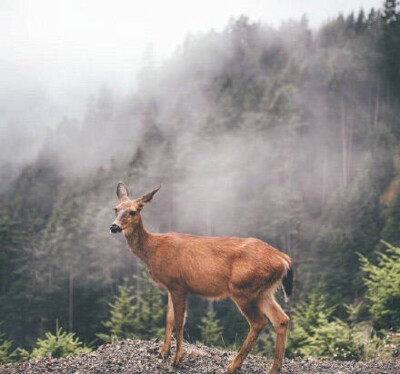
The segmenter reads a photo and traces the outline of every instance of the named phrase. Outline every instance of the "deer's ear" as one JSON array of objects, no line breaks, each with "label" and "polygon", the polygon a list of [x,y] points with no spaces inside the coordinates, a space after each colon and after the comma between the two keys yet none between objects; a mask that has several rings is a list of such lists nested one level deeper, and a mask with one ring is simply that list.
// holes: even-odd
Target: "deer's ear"
[{"label": "deer's ear", "polygon": [[129,194],[128,188],[126,186],[123,182],[119,182],[117,186],[117,190],[116,192],[118,197],[120,201],[127,199]]},{"label": "deer's ear", "polygon": [[158,188],[144,195],[140,198],[140,201],[144,204],[145,204],[151,201],[154,195],[158,192],[161,187],[161,184]]}]

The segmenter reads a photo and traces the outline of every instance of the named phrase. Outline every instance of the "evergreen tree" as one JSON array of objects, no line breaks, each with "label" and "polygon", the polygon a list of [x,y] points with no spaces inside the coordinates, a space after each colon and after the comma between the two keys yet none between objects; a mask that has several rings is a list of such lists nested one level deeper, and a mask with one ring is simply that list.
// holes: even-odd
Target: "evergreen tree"
[{"label": "evergreen tree", "polygon": [[214,346],[216,347],[222,345],[222,328],[217,318],[216,319],[216,314],[213,308],[209,308],[205,316],[202,317],[200,327],[199,325],[201,336],[201,342],[206,345],[210,346]]},{"label": "evergreen tree", "polygon": [[133,338],[147,339],[154,338],[161,338],[164,332],[163,323],[165,311],[165,307],[162,299],[163,293],[159,288],[155,287],[144,273],[144,269],[142,266],[140,275],[134,276],[137,286],[133,286],[129,280],[125,279],[124,283],[118,287],[119,295],[115,297],[113,302],[109,304],[111,310],[109,319],[102,322],[103,326],[109,331],[106,334],[102,333],[96,334],[100,339],[107,342],[120,339]]},{"label": "evergreen tree", "polygon": [[100,333],[96,334],[100,339],[106,342],[111,342],[115,340],[130,338],[134,337],[134,332],[136,328],[137,321],[136,316],[137,308],[134,302],[135,300],[134,287],[128,284],[126,279],[124,283],[118,287],[118,296],[115,297],[114,302],[110,303],[110,319],[102,322],[103,326],[108,330],[108,334]]},{"label": "evergreen tree", "polygon": [[383,24],[381,41],[381,45],[383,53],[384,72],[386,76],[387,81],[391,88],[393,93],[398,97],[400,93],[399,87],[400,79],[400,69],[398,61],[400,60],[400,13],[397,8],[398,4],[398,0],[386,0],[384,4],[384,8],[382,16]]},{"label": "evergreen tree", "polygon": [[[365,337],[372,332],[363,324],[349,324],[345,321],[334,317],[335,308],[327,305],[326,297],[315,290],[308,295],[306,300],[296,306],[292,313],[292,319],[293,329],[289,335],[288,346],[288,355],[293,356],[309,357],[326,359],[347,360],[359,360],[365,356],[370,339]],[[350,316],[354,318],[354,313]]]},{"label": "evergreen tree", "polygon": [[373,317],[374,321],[379,328],[385,328],[394,331],[400,331],[400,247],[395,247],[387,243],[384,243],[387,247],[386,253],[379,252],[377,265],[372,264],[366,257],[361,257],[362,270],[367,274],[364,280],[367,290],[367,296],[370,301],[370,305],[369,310]]},{"label": "evergreen tree", "polygon": [[59,327],[57,322],[55,334],[50,332],[46,332],[44,338],[38,338],[35,344],[33,351],[29,354],[29,358],[32,359],[48,355],[55,358],[66,357],[79,354],[91,352],[91,349],[83,344],[72,332],[67,332],[63,331],[61,327]]},{"label": "evergreen tree", "polygon": [[0,333],[0,365],[3,364],[14,361],[13,360],[13,353],[11,348],[12,346],[12,342],[5,339],[4,334]]}]

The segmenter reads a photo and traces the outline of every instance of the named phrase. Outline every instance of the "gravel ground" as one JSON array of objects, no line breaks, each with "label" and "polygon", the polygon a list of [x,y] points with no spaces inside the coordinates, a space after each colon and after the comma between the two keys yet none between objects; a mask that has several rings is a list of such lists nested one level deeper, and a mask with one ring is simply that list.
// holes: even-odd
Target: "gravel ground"
[{"label": "gravel ground", "polygon": [[[55,359],[47,357],[28,362],[0,366],[0,373],[5,374],[30,373],[34,374],[38,373],[73,373],[77,374],[96,373],[130,373],[174,373],[178,374],[197,373],[224,373],[226,368],[234,356],[235,352],[222,351],[202,346],[197,346],[185,343],[185,355],[181,364],[178,368],[171,367],[168,360],[161,359],[158,352],[161,347],[161,343],[154,341],[126,340],[102,346],[92,353],[60,359]],[[305,374],[326,373],[345,374],[349,373],[400,374],[400,362],[347,362],[292,360],[285,359],[284,374]],[[267,373],[272,360],[270,360],[250,355],[245,361],[240,372],[254,374]]]}]

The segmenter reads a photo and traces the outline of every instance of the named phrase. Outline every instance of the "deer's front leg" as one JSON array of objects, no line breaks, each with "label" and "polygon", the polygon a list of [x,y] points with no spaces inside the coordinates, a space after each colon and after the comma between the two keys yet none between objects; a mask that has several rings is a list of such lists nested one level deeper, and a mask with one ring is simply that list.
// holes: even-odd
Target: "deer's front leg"
[{"label": "deer's front leg", "polygon": [[162,348],[160,352],[161,356],[164,357],[168,355],[170,351],[172,333],[174,325],[174,310],[171,295],[168,291],[168,302],[166,318],[166,326],[164,343]]},{"label": "deer's front leg", "polygon": [[186,292],[171,292],[171,296],[173,305],[175,323],[176,343],[176,352],[172,362],[174,366],[175,365],[179,364],[183,356],[183,332],[185,319],[186,305]]}]

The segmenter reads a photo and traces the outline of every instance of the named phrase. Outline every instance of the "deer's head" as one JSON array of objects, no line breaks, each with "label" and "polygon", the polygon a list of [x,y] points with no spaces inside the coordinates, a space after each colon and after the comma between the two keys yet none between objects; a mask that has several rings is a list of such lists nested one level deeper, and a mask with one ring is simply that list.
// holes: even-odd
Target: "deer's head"
[{"label": "deer's head", "polygon": [[140,214],[141,211],[144,206],[151,201],[156,192],[161,188],[161,186],[137,199],[130,199],[128,189],[123,182],[119,182],[117,186],[117,195],[119,199],[119,203],[115,209],[115,213],[116,217],[110,228],[111,233],[118,233],[123,231],[125,235],[133,231],[134,227],[139,225],[141,221]]}]

